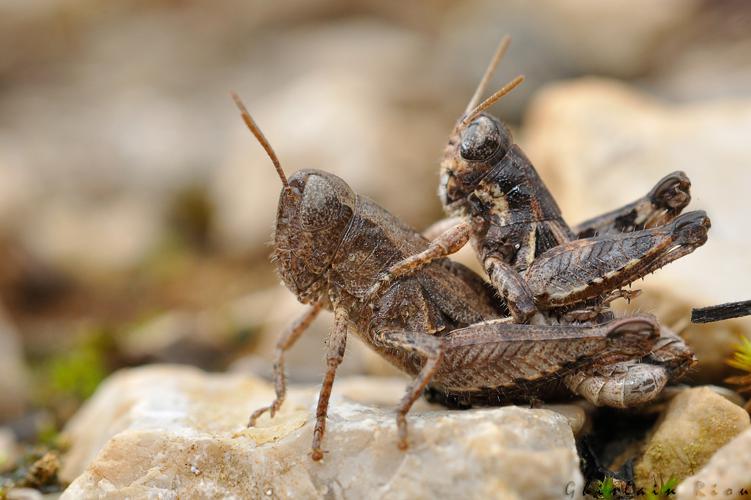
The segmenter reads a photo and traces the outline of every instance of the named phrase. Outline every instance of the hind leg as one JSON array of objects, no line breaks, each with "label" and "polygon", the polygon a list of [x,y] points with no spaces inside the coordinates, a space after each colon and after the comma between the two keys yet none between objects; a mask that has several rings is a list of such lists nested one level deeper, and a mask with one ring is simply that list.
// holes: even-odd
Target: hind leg
[{"label": "hind leg", "polygon": [[693,354],[680,337],[668,329],[663,327],[659,338],[650,353],[640,360],[635,359],[593,369],[578,371],[565,377],[564,384],[573,392],[583,397],[595,405],[622,408],[634,407],[651,401],[661,392],[667,383],[679,379],[696,361]]},{"label": "hind leg", "polygon": [[573,228],[574,233],[580,238],[585,238],[600,235],[635,231],[666,224],[678,216],[691,200],[690,189],[691,183],[685,173],[678,171],[667,175],[663,178],[643,197],[620,208],[588,220]]},{"label": "hind leg", "polygon": [[553,248],[536,258],[524,276],[538,306],[542,308],[563,306],[598,297],[629,284],[638,279],[691,252],[706,242],[710,222],[704,211],[695,211],[681,215],[668,224],[655,228],[627,233],[621,233],[571,241]]}]

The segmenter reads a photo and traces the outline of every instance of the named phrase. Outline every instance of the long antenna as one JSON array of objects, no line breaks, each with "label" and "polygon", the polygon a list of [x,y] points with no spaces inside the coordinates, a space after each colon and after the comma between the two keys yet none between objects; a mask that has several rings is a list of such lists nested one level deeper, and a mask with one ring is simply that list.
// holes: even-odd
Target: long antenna
[{"label": "long antenna", "polygon": [[496,103],[524,81],[524,75],[519,75],[481,103],[468,113],[462,121],[462,125],[465,125],[469,123],[478,115]]},{"label": "long antenna", "polygon": [[486,70],[466,108],[465,113],[468,113],[477,105],[486,89],[489,82],[492,77],[495,70],[507,51],[511,41],[511,37],[509,35],[505,35],[500,41],[495,53]]},{"label": "long antenna", "polygon": [[235,92],[229,92],[240,112],[244,122],[255,137],[259,142],[271,160],[279,176],[281,181],[285,188],[289,187],[288,181],[279,161],[278,158],[270,144],[247,110],[240,98]]}]

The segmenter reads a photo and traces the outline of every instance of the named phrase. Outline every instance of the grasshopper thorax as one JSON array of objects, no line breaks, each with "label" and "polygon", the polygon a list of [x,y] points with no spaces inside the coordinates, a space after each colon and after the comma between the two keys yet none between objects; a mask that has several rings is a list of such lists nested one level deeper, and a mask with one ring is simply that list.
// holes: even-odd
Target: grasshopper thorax
[{"label": "grasshopper thorax", "polygon": [[474,191],[481,180],[507,152],[513,143],[511,133],[501,121],[487,113],[481,113],[469,122],[459,121],[451,134],[441,162],[441,175],[439,187],[439,195],[446,210],[453,215],[463,215],[466,208],[466,199]]},{"label": "grasshopper thorax", "polygon": [[290,179],[288,187],[283,188],[280,194],[274,238],[274,249],[272,258],[285,285],[305,304],[318,300],[325,287],[327,272],[338,249],[355,211],[356,195],[342,179],[332,174],[317,170],[307,169],[296,172]]}]

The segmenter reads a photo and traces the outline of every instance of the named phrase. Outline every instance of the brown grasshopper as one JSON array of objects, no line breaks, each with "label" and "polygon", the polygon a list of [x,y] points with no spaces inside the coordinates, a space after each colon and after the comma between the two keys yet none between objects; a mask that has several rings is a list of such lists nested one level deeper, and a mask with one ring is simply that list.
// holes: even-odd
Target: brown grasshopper
[{"label": "brown grasshopper", "polygon": [[[588,221],[573,229],[568,226],[551,194],[504,124],[485,111],[522,82],[524,77],[518,77],[478,105],[494,69],[509,46],[509,38],[505,37],[501,42],[464,114],[454,126],[442,159],[439,194],[446,212],[453,217],[436,225],[430,233],[439,233],[425,250],[394,264],[370,289],[369,296],[376,297],[382,287],[460,249],[470,240],[494,288],[499,291],[516,323],[598,322],[613,318],[607,304],[620,297],[631,298],[636,292],[621,290],[624,286],[691,252],[705,243],[710,222],[702,210],[679,215],[690,201],[690,182],[683,172],[675,172],[665,177],[644,197],[621,208]],[[637,360],[600,370],[601,379],[593,385],[590,372],[586,384],[576,377],[566,378],[566,386],[597,404],[628,406],[645,401],[639,396],[628,402],[620,395],[604,391],[606,382],[623,390],[623,384],[665,384],[668,378],[681,376],[693,355],[678,337],[664,328],[663,343],[672,345],[670,355],[662,354],[642,364]],[[622,382],[614,385],[616,373]]]},{"label": "brown grasshopper", "polygon": [[[267,410],[273,418],[285,399],[284,355],[323,308],[333,312],[336,322],[328,337],[326,358],[327,368],[318,399],[311,457],[320,461],[329,399],[336,371],[344,354],[348,330],[353,332],[367,345],[413,378],[395,412],[400,448],[407,448],[407,412],[424,391],[440,395],[449,406],[460,406],[536,400],[566,389],[561,381],[574,377],[580,386],[612,384],[621,375],[604,372],[656,353],[673,363],[676,359],[673,342],[664,342],[655,319],[647,315],[601,321],[596,324],[550,324],[530,325],[513,323],[504,304],[484,280],[464,266],[443,258],[433,260],[411,275],[400,278],[373,297],[367,292],[384,272],[410,255],[420,254],[430,248],[431,242],[369,199],[354,193],[342,179],[320,170],[300,170],[288,179],[270,145],[237,96],[232,94],[245,122],[270,157],[282,182],[274,236],[273,260],[285,285],[309,308],[279,339],[276,350],[275,375],[276,397],[272,404],[253,412],[248,425],[252,427]],[[638,398],[663,387],[615,385]]]}]

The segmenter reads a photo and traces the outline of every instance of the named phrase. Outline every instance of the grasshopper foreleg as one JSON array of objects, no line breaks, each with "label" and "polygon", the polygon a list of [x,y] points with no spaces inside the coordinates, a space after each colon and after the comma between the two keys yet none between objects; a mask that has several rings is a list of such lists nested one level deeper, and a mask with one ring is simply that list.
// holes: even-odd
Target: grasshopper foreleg
[{"label": "grasshopper foreleg", "polygon": [[318,302],[305,311],[298,319],[293,322],[278,340],[275,351],[274,371],[275,389],[276,396],[271,405],[260,408],[251,415],[248,422],[248,427],[253,427],[259,417],[268,411],[272,419],[283,403],[286,395],[286,380],[284,364],[284,360],[285,352],[291,348],[318,315],[322,307],[322,303]]},{"label": "grasshopper foreleg", "polygon": [[335,313],[335,323],[328,338],[326,359],[327,367],[319,394],[316,412],[316,419],[311,450],[311,458],[316,461],[320,461],[323,457],[323,451],[321,445],[325,432],[328,406],[337,369],[342,361],[345,352],[348,323],[345,310],[336,308]]}]

